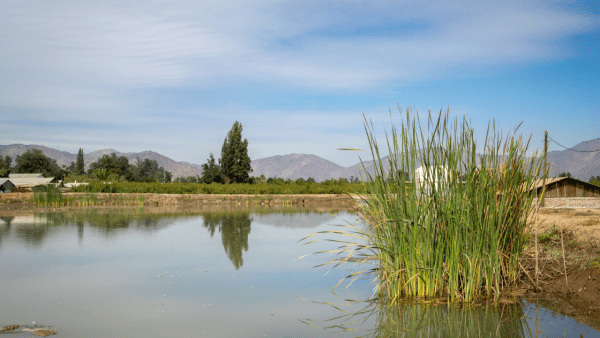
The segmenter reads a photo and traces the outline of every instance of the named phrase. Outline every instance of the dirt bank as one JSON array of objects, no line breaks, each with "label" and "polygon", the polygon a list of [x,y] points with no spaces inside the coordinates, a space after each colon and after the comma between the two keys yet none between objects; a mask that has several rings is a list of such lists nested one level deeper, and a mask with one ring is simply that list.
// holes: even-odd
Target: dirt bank
[{"label": "dirt bank", "polygon": [[525,296],[530,299],[554,310],[600,330],[600,210],[594,209],[585,210],[579,209],[541,209],[538,215],[538,219],[532,225],[533,230],[538,225],[538,289],[535,288],[535,243],[532,239],[521,260],[522,267],[527,273],[523,272],[521,279],[521,288],[526,290]]}]

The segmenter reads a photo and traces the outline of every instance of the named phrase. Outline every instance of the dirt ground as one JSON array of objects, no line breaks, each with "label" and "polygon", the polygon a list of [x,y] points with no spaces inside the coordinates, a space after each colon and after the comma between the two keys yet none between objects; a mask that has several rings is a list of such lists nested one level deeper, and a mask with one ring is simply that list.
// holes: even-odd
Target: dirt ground
[{"label": "dirt ground", "polygon": [[561,227],[565,230],[568,230],[573,236],[572,240],[584,246],[600,249],[600,209],[557,209],[541,208],[535,221],[532,225],[532,232],[536,224],[538,227],[538,234],[543,233],[555,227],[559,232]]},{"label": "dirt ground", "polygon": [[[522,288],[526,290],[526,297],[535,300],[559,313],[567,315],[600,330],[600,209],[548,209],[544,208],[539,211],[536,221],[531,223],[532,239],[522,258],[521,263],[523,267]],[[534,235],[536,224],[538,229],[538,288],[535,287],[535,246]]]}]

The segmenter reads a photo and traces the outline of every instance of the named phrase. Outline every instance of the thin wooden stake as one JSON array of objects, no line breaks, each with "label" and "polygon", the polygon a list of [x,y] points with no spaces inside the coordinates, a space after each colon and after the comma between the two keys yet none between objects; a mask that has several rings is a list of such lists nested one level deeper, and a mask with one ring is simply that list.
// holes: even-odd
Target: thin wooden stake
[{"label": "thin wooden stake", "polygon": [[565,273],[565,279],[567,290],[568,293],[568,282],[567,273],[566,262],[564,245],[563,234],[563,227],[561,223],[561,242],[563,258],[563,261]]},{"label": "thin wooden stake", "polygon": [[538,253],[538,226],[536,222],[535,231],[535,272],[536,280],[535,285],[536,291],[539,290],[539,272]]}]

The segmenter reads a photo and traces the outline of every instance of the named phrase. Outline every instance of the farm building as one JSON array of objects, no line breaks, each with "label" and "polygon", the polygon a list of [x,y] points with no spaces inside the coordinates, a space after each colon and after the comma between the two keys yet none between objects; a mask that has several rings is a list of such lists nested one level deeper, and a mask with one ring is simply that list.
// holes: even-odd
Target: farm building
[{"label": "farm building", "polygon": [[14,190],[29,190],[33,188],[33,187],[50,184],[54,179],[54,177],[46,178],[41,174],[9,174],[9,178],[10,182],[14,185]]},{"label": "farm building", "polygon": [[20,178],[44,178],[43,174],[39,173],[29,174],[25,174],[19,173],[15,174],[11,173],[10,175],[9,173],[9,178],[13,179]]},{"label": "farm building", "polygon": [[439,191],[442,190],[444,185],[447,181],[450,176],[448,169],[444,166],[433,167],[429,167],[421,166],[415,170],[413,177],[417,183],[416,187],[418,192],[423,195],[430,195],[434,187]]},{"label": "farm building", "polygon": [[[600,197],[600,187],[589,183],[572,178],[565,177],[546,178],[546,190],[544,198],[555,198],[578,197]],[[535,188],[537,197],[541,195],[544,182],[544,180],[539,180]]]},{"label": "farm building", "polygon": [[5,178],[0,178],[0,193],[10,193],[15,187],[15,186],[9,179]]}]

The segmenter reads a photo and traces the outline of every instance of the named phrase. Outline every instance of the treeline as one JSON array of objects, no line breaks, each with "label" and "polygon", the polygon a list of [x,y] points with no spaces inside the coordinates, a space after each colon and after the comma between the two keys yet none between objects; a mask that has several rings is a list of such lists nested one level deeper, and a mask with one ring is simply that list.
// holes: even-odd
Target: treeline
[{"label": "treeline", "polygon": [[[266,178],[263,174],[258,177],[251,176],[248,183],[255,184],[267,183],[272,184],[278,184],[282,185],[295,183],[300,185],[305,184],[318,183],[314,178],[310,177],[306,179],[304,178],[298,178],[294,180],[290,179],[286,179],[278,177],[272,177]],[[329,184],[335,184],[358,183],[360,181],[358,177],[351,176],[350,179],[345,178],[331,179],[325,180],[319,183],[326,185]],[[181,183],[212,183],[210,182],[206,182],[203,178],[203,176],[196,175],[196,176],[179,177],[174,180],[174,182]]]},{"label": "treeline", "polygon": [[338,180],[329,180],[318,183],[313,183],[297,184],[295,180],[288,183],[279,184],[273,183],[241,183],[237,184],[201,183],[184,183],[174,182],[167,184],[163,184],[155,182],[146,183],[130,182],[116,182],[110,183],[94,181],[88,184],[72,188],[71,192],[104,193],[147,193],[170,194],[258,194],[262,195],[267,194],[330,194],[361,193],[363,188],[363,183],[351,183],[346,179],[340,179]]},{"label": "treeline", "polygon": [[9,155],[4,158],[0,158],[0,177],[6,177],[11,173],[40,173],[47,177],[54,177],[60,180],[78,179],[80,181],[84,181],[97,180],[102,181],[159,182],[165,183],[172,181],[172,174],[159,166],[156,160],[136,158],[136,164],[130,164],[128,159],[124,156],[118,156],[114,153],[102,157],[90,164],[88,171],[86,173],[83,155],[83,150],[79,149],[76,162],[72,162],[70,166],[64,166],[60,167],[55,160],[44,155],[42,151],[38,149],[29,149],[21,155],[16,156],[15,165],[12,167],[12,159]]}]

